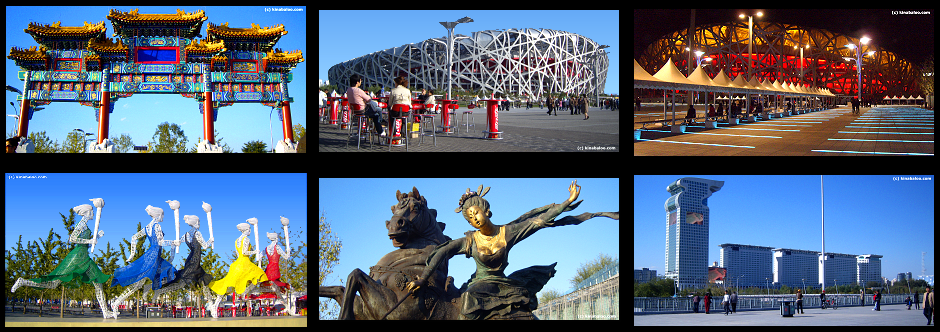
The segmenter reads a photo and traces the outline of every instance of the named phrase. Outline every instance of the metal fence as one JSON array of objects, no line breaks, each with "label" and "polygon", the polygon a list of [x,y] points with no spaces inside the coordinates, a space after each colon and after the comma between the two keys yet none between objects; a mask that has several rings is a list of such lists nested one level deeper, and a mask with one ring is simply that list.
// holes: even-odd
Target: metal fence
[{"label": "metal fence", "polygon": [[534,313],[539,319],[546,320],[619,320],[619,273],[606,281],[575,291],[552,300],[547,303],[540,304],[538,309]]},{"label": "metal fence", "polygon": [[[692,312],[693,302],[692,297],[672,298],[648,297],[634,297],[634,314],[649,313],[673,313]],[[796,294],[787,294],[785,295],[739,295],[737,299],[737,310],[756,310],[779,309],[781,300],[796,301]],[[861,297],[857,294],[826,294],[826,300],[833,300],[837,306],[861,306]],[[881,304],[894,304],[905,303],[908,297],[914,300],[913,294],[882,294]],[[819,294],[803,294],[803,308],[820,307],[821,303]],[[710,311],[724,310],[721,304],[722,296],[715,296],[709,303]],[[869,306],[874,305],[873,294],[865,294],[864,305]],[[704,298],[700,296],[699,311],[704,313],[705,307]]]}]

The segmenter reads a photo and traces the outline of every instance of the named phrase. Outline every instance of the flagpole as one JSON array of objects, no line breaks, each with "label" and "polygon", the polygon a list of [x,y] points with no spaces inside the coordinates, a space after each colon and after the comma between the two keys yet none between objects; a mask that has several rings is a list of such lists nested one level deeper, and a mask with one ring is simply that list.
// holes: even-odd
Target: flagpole
[{"label": "flagpole", "polygon": [[820,178],[821,182],[821,200],[822,206],[821,211],[822,225],[822,269],[821,273],[822,277],[822,288],[824,291],[825,285],[825,262],[826,258],[825,253],[825,248],[824,225],[824,205],[823,178],[822,174]]}]

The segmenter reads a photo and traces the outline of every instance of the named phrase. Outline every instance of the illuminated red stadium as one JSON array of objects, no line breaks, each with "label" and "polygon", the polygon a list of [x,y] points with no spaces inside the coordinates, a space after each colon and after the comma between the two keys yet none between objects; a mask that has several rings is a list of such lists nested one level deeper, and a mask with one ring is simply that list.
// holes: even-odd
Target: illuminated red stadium
[{"label": "illuminated red stadium", "polygon": [[[763,80],[767,79],[793,83],[800,83],[815,87],[824,87],[839,95],[858,95],[858,77],[854,60],[847,60],[843,57],[854,58],[856,53],[844,45],[851,44],[860,45],[858,38],[854,38],[824,30],[783,23],[765,22],[754,22],[754,35],[753,60],[755,76]],[[739,74],[747,72],[748,42],[748,22],[727,22],[719,24],[696,26],[696,49],[706,53],[701,56],[712,60],[702,62],[708,76],[713,77],[722,69],[733,78]],[[874,55],[865,55],[862,70],[862,97],[879,100],[885,96],[920,94],[917,82],[917,72],[911,63],[892,52],[882,49],[876,43],[872,42],[862,48],[863,52],[875,51]],[[656,73],[670,57],[682,73],[686,74],[688,50],[686,35],[688,28],[664,36],[648,46],[637,61],[647,72]],[[796,46],[804,47],[803,80],[800,79],[800,51]]]}]

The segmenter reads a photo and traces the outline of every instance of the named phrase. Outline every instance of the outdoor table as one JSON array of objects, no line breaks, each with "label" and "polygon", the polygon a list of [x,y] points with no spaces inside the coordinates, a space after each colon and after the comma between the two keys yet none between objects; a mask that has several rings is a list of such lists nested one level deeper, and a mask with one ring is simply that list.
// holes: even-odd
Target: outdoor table
[{"label": "outdoor table", "polygon": [[338,118],[338,109],[339,105],[337,101],[340,100],[344,100],[347,98],[341,97],[337,97],[329,96],[328,101],[330,105],[329,122],[330,125],[336,125]]},{"label": "outdoor table", "polygon": [[501,135],[503,133],[498,131],[498,112],[499,102],[508,101],[503,99],[481,99],[481,101],[487,102],[487,121],[489,124],[488,131],[483,131],[485,139],[503,139]]},{"label": "outdoor table", "polygon": [[450,114],[449,116],[450,105],[454,105],[454,109],[458,108],[457,104],[457,100],[448,100],[441,100],[443,103],[443,112],[441,125],[443,133],[453,133],[453,126],[450,126]]},{"label": "outdoor table", "polygon": [[347,112],[342,112],[343,116],[342,120],[340,123],[340,129],[346,129],[349,127],[347,127],[350,121],[349,118],[349,114],[351,111],[349,107],[349,103],[348,98],[344,97],[342,97],[342,106],[346,111]]}]

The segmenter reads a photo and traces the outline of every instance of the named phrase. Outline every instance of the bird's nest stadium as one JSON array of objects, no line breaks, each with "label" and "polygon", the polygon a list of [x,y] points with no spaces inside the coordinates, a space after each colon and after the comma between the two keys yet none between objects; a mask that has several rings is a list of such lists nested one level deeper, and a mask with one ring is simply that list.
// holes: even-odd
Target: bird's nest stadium
[{"label": "bird's nest stadium", "polygon": [[[452,89],[476,90],[539,97],[546,93],[586,94],[593,95],[595,91],[595,79],[588,56],[598,53],[597,62],[599,91],[604,91],[609,63],[607,55],[596,42],[586,37],[570,32],[546,29],[507,29],[472,32],[471,36],[455,35]],[[374,52],[333,66],[328,71],[329,81],[344,91],[348,86],[350,77],[354,74],[364,77],[363,86],[381,85],[387,88],[392,87],[394,77],[404,76],[408,79],[410,88],[446,90],[448,81],[447,68],[447,37],[441,37]]]},{"label": "bird's nest stadium", "polygon": [[[848,48],[848,44],[861,45],[858,39],[824,30],[783,23],[755,22],[753,29],[754,38],[753,53],[754,75],[764,80],[799,83],[814,87],[829,88],[833,93],[851,96],[858,94],[858,78],[855,60],[846,60],[845,57],[856,58],[856,51]],[[881,48],[874,41],[862,46],[862,52],[875,51],[873,55],[864,54],[862,70],[862,96],[879,100],[885,96],[907,96],[920,93],[917,78],[917,71],[911,63],[896,54]],[[703,68],[712,78],[722,69],[733,77],[747,72],[748,42],[748,24],[744,22],[726,22],[695,27],[697,49],[706,52],[701,56],[712,59]],[[687,28],[666,35],[649,45],[637,61],[647,72],[656,73],[670,57],[683,72],[687,67]],[[800,78],[800,47],[803,47],[803,79]]]}]

